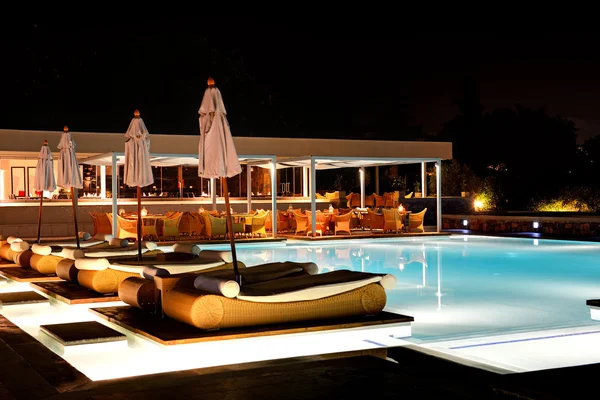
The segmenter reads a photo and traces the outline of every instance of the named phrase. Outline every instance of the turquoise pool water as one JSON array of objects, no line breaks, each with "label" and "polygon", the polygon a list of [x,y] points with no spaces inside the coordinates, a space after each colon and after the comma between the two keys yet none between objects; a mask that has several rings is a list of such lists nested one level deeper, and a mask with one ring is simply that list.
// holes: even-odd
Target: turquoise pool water
[{"label": "turquoise pool water", "polygon": [[599,324],[591,319],[586,300],[600,297],[600,243],[531,239],[499,238],[453,235],[443,237],[334,241],[323,243],[289,242],[285,245],[236,246],[238,259],[249,266],[275,261],[313,261],[324,271],[342,269],[393,274],[397,279],[396,288],[388,292],[386,310],[414,316],[412,341],[426,342],[497,334]]}]

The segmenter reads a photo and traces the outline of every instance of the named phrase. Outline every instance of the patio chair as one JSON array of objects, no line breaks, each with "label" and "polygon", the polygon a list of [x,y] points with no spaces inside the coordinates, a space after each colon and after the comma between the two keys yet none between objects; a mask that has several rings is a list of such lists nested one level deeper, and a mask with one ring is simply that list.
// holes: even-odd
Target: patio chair
[{"label": "patio chair", "polygon": [[424,208],[421,212],[417,213],[411,213],[409,217],[409,232],[424,232],[424,227],[423,223],[425,214],[428,208]]},{"label": "patio chair", "polygon": [[206,230],[205,226],[204,219],[200,213],[198,212],[191,212],[192,218],[193,218],[192,229],[192,235],[201,237],[206,235]]},{"label": "patio chair", "polygon": [[226,236],[226,218],[216,217],[211,214],[205,211],[202,215],[204,222],[206,235],[211,239],[218,236]]},{"label": "patio chair", "polygon": [[297,234],[301,232],[306,233],[308,230],[308,218],[306,214],[302,214],[296,211],[294,211],[294,218],[296,225],[295,230],[295,234]]},{"label": "patio chair", "polygon": [[267,236],[265,224],[266,220],[270,213],[270,209],[252,217],[252,221],[250,227],[250,232],[249,232],[252,236],[256,234],[262,237],[262,235]]},{"label": "patio chair", "polygon": [[[316,234],[323,236],[323,232],[327,232],[328,229],[329,217],[324,215],[323,213],[318,210],[316,212],[316,226],[315,230]],[[312,234],[312,227],[311,229],[312,221],[312,212],[308,210],[304,213],[306,213],[307,220],[307,224],[306,235],[308,236]]]},{"label": "patio chair", "polygon": [[336,235],[340,232],[347,232],[351,235],[351,223],[353,214],[352,210],[346,213],[341,215],[334,215],[334,234]]},{"label": "patio chair", "polygon": [[385,205],[383,206],[388,207],[394,207],[394,195],[396,195],[392,192],[384,192]]},{"label": "patio chair", "polygon": [[383,230],[384,228],[384,215],[382,214],[376,213],[374,212],[370,209],[367,210],[367,215],[365,218],[365,220],[368,216],[369,229],[371,230],[378,229]]},{"label": "patio chair", "polygon": [[128,219],[124,218],[117,214],[117,237],[121,239],[130,238],[137,239],[137,219]]},{"label": "patio chair", "polygon": [[361,206],[361,201],[360,197],[361,197],[359,193],[350,193],[346,198],[347,202],[347,206],[351,207],[352,208]]},{"label": "patio chair", "polygon": [[397,209],[383,209],[384,222],[384,226],[383,228],[384,232],[390,231],[394,231],[397,233],[401,232],[404,226],[402,221],[402,217]]},{"label": "patio chair", "polygon": [[365,207],[371,207],[371,208],[375,206],[375,198],[374,194],[369,195],[365,196]]},{"label": "patio chair", "polygon": [[168,218],[163,219],[163,226],[162,233],[163,239],[170,237],[176,239],[180,238],[179,229],[179,224],[183,215],[183,212],[177,212],[173,214]]},{"label": "patio chair", "polygon": [[93,232],[92,236],[95,236],[97,234],[112,234],[112,224],[110,219],[106,212],[89,212],[93,222]]},{"label": "patio chair", "polygon": [[186,211],[182,213],[181,218],[179,222],[178,228],[179,230],[179,235],[184,236],[192,236],[192,234],[194,227],[194,218],[191,213],[192,212]]},{"label": "patio chair", "polygon": [[157,227],[157,225],[158,219],[153,217],[144,217],[142,221],[143,225],[143,238],[148,238],[146,239],[154,240],[154,239],[158,240],[159,238]]}]

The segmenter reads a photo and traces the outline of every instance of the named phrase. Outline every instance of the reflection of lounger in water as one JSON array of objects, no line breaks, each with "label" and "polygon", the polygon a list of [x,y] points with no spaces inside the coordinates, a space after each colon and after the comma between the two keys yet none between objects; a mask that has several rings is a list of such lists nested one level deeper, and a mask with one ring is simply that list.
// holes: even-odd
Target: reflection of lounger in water
[{"label": "reflection of lounger in water", "polygon": [[[246,268],[240,271],[243,284],[241,290],[237,284],[226,276],[230,271],[206,272],[196,276],[185,275],[179,276],[154,277],[155,287],[161,291],[161,303],[164,314],[174,319],[202,329],[217,329],[285,323],[376,314],[382,311],[386,303],[385,289],[395,286],[395,278],[391,275],[381,275],[343,270],[317,274],[318,267],[313,263],[298,263],[286,262]],[[150,294],[144,300],[134,284],[144,282],[139,278],[131,278],[123,282],[119,292],[120,299],[135,307],[152,310]]]}]

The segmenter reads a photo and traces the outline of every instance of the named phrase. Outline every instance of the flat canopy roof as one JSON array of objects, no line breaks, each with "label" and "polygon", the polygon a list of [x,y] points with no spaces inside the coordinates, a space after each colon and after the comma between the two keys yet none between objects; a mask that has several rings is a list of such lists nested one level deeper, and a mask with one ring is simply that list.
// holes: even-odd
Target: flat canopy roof
[{"label": "flat canopy roof", "polygon": [[[371,157],[367,158],[345,157],[322,157],[312,156],[296,158],[283,158],[272,155],[255,156],[239,155],[240,163],[255,166],[266,168],[270,168],[272,160],[277,160],[276,169],[299,167],[310,167],[313,157],[315,161],[315,168],[319,170],[343,168],[354,168],[417,163],[424,162],[435,162],[439,159],[405,158],[383,158]],[[150,159],[152,166],[198,166],[198,157],[186,155],[177,155],[151,154]],[[124,153],[110,152],[78,160],[81,163],[92,165],[107,166],[111,166],[114,154],[118,166],[124,164]]]},{"label": "flat canopy roof", "polygon": [[[233,136],[233,140],[241,162],[245,164],[269,167],[272,160],[276,157],[277,168],[300,167],[309,167],[313,158],[318,169],[323,169],[401,164],[411,164],[423,162],[433,162],[452,158],[452,143],[448,142],[357,140],[280,138],[264,137],[239,137]],[[117,155],[118,163],[122,163],[125,139],[124,133],[96,133],[71,131],[79,162],[98,165],[111,165],[113,153]],[[178,165],[197,165],[198,161],[197,154],[200,135],[150,134],[152,164],[165,166]],[[0,153],[0,159],[37,159],[42,143],[47,139],[52,152],[58,152],[57,146],[63,131],[0,130],[0,140],[3,144]]]}]

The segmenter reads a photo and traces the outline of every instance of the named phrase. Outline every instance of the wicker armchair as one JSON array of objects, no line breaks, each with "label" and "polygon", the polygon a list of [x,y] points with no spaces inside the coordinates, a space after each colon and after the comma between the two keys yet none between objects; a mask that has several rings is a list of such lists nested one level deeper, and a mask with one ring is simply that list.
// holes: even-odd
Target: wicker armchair
[{"label": "wicker armchair", "polygon": [[421,212],[417,213],[411,213],[409,217],[409,232],[424,232],[424,227],[423,223],[425,214],[428,208],[424,208]]},{"label": "wicker armchair", "polygon": [[180,237],[179,230],[179,224],[183,215],[183,212],[177,212],[173,214],[168,218],[163,219],[163,227],[162,232],[163,239],[166,239],[167,237],[171,237],[176,239]]},{"label": "wicker armchair", "polygon": [[379,229],[383,230],[384,228],[384,215],[382,214],[376,213],[374,212],[370,209],[368,209],[365,218],[366,220],[368,217],[368,226],[370,230]]},{"label": "wicker armchair", "polygon": [[250,233],[252,236],[256,234],[262,237],[262,235],[267,236],[265,222],[266,224],[266,220],[270,213],[270,209],[260,214],[256,215],[252,217],[252,222],[250,226]]},{"label": "wicker armchair", "polygon": [[384,226],[383,228],[384,232],[390,231],[394,231],[397,233],[401,232],[404,226],[401,215],[397,209],[383,209],[384,222]]},{"label": "wicker armchair", "polygon": [[334,215],[334,234],[336,235],[340,232],[347,232],[351,235],[351,223],[353,214],[352,210],[346,213],[341,215]]},{"label": "wicker armchair", "polygon": [[210,239],[219,236],[226,236],[227,231],[226,230],[226,219],[224,218],[216,217],[205,211],[202,215],[204,222],[206,235]]},{"label": "wicker armchair", "polygon": [[294,210],[295,231],[295,235],[301,232],[306,233],[308,230],[308,218],[306,214],[301,214],[301,213]]}]

